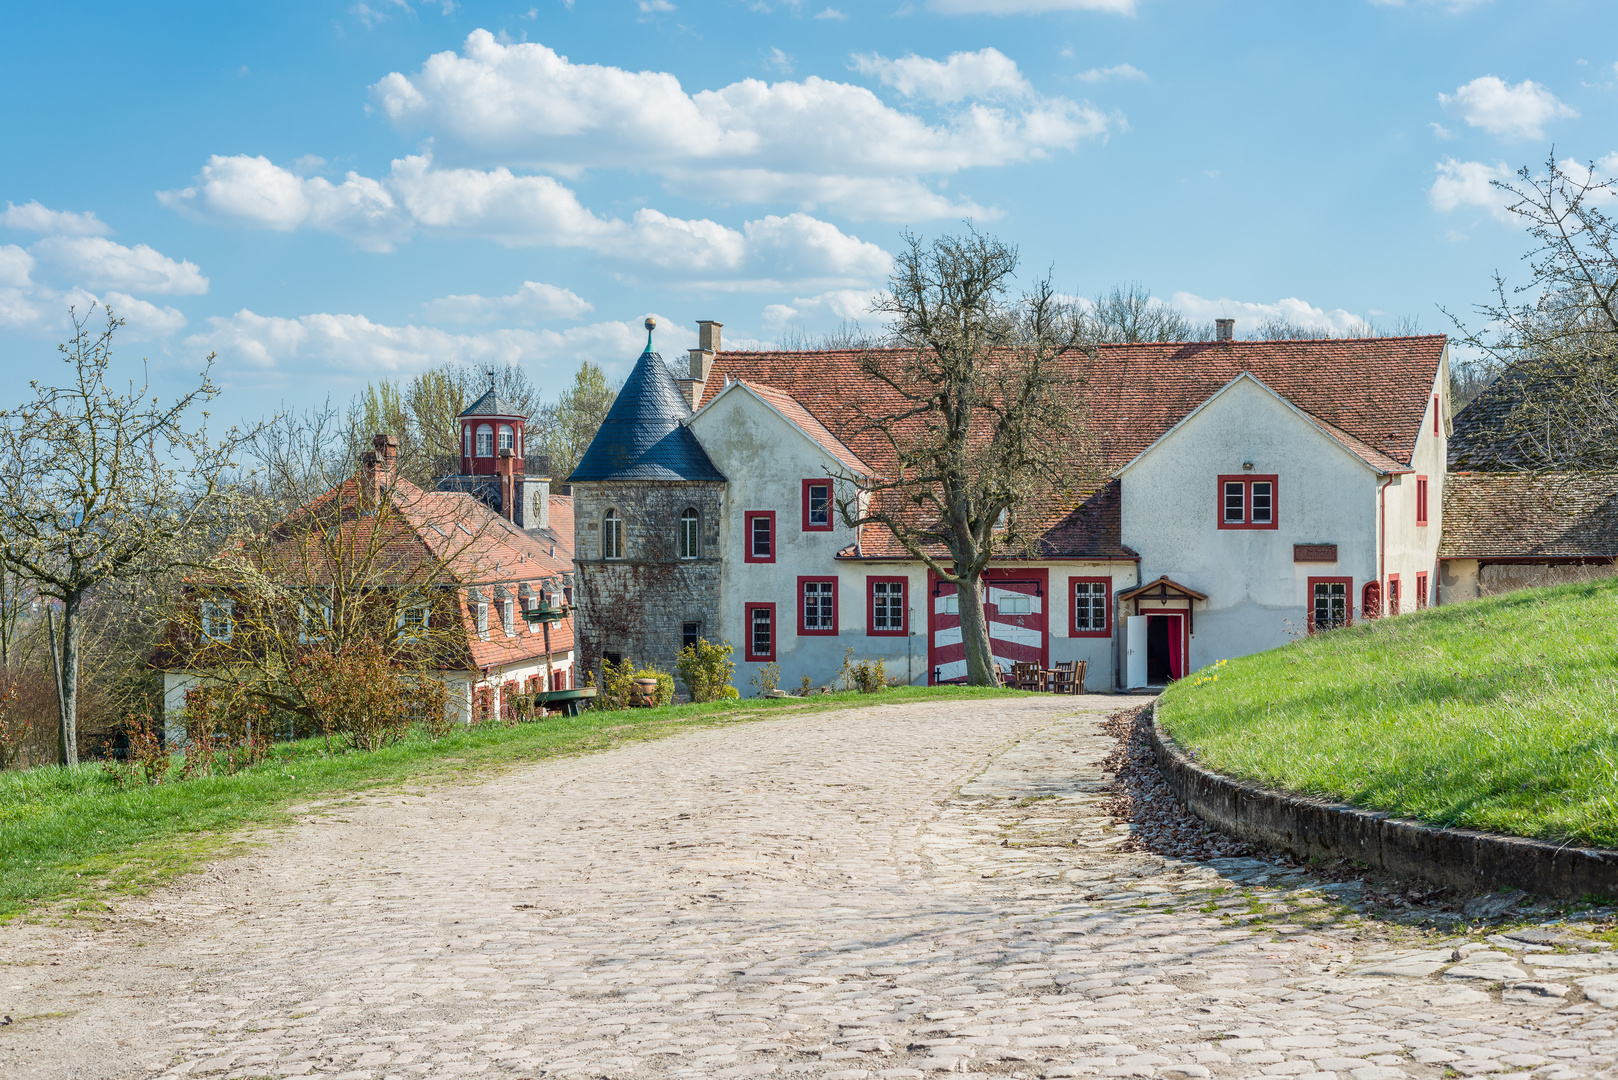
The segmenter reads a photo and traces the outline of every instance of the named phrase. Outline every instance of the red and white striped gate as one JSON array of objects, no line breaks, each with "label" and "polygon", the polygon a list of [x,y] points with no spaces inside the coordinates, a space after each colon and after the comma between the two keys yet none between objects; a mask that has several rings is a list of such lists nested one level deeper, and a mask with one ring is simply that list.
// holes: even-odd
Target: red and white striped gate
[{"label": "red and white striped gate", "polygon": [[[984,608],[989,630],[991,649],[996,665],[1009,672],[1014,662],[1029,662],[1048,667],[1048,646],[1046,612],[1048,600],[1047,571],[990,570],[984,578]],[[967,674],[955,585],[939,582],[929,574],[930,593],[929,618],[929,682],[934,684],[964,681]]]}]

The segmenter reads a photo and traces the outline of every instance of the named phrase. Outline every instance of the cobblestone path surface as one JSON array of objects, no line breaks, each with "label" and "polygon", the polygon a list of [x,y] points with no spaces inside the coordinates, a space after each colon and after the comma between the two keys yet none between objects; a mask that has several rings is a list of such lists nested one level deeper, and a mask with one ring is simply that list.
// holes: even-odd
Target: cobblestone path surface
[{"label": "cobblestone path surface", "polygon": [[125,905],[108,929],[13,927],[0,932],[0,1005],[16,1022],[0,1028],[0,1077],[327,1077],[917,1077],[943,1071],[995,1077],[1300,1075],[1318,1080],[1529,1073],[1552,1080],[1607,1071],[1618,1043],[1603,981],[1610,954],[1505,938],[1466,951],[1402,949],[1392,930],[1326,918],[1277,930],[1239,923],[1282,904],[1302,916],[1335,912],[1332,894],[1303,876],[1254,859],[1195,865],[1116,850],[1127,836],[1099,810],[1106,779],[1097,765],[1114,744],[1097,727],[1117,698],[881,706],[714,729],[525,769],[480,783],[370,798],[299,825],[263,852],[230,861],[164,895]]}]

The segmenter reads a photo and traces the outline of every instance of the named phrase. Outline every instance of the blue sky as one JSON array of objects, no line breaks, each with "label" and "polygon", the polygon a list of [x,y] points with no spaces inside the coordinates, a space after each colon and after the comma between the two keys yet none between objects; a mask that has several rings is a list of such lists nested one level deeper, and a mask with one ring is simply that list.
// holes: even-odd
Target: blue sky
[{"label": "blue sky", "polygon": [[0,400],[14,400],[51,365],[69,304],[108,300],[129,319],[122,356],[148,356],[160,385],[177,386],[217,350],[221,417],[233,420],[347,395],[370,379],[406,376],[437,360],[523,364],[541,387],[559,388],[586,356],[622,376],[639,350],[641,318],[656,313],[665,355],[693,344],[695,319],[717,318],[734,345],[823,332],[863,309],[906,227],[931,235],[971,221],[1020,245],[1027,268],[1082,296],[1133,279],[1200,318],[1281,315],[1321,323],[1415,315],[1431,331],[1448,329],[1437,306],[1464,309],[1484,298],[1493,268],[1515,272],[1524,243],[1486,181],[1555,152],[1618,173],[1618,9],[1610,1],[1246,0],[522,0],[518,3],[287,0],[277,3],[10,5],[0,33],[0,208]]}]

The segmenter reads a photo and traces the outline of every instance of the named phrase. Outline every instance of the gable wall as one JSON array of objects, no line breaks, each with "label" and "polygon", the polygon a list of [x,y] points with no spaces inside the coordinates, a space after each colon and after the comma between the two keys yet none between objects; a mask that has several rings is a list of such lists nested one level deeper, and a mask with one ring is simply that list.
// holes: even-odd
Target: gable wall
[{"label": "gable wall", "polygon": [[[1140,579],[1148,582],[1164,575],[1209,597],[1194,608],[1190,671],[1216,661],[1281,645],[1306,628],[1308,577],[1352,577],[1355,593],[1377,573],[1375,473],[1259,385],[1247,380],[1231,387],[1131,466],[1121,477],[1123,542],[1141,554]],[[1244,461],[1254,463],[1253,475],[1277,475],[1277,529],[1219,529],[1219,475],[1242,473]],[[1295,544],[1337,544],[1336,564],[1293,562]]]},{"label": "gable wall", "polygon": [[[1384,574],[1399,574],[1401,586],[1401,612],[1417,610],[1417,574],[1428,574],[1428,605],[1436,604],[1439,587],[1437,553],[1442,530],[1443,492],[1447,469],[1448,413],[1448,376],[1447,361],[1440,365],[1412,457],[1413,474],[1393,477],[1386,494],[1386,562]],[[1428,477],[1428,525],[1417,526],[1417,475]],[[1438,399],[1438,432],[1434,432],[1434,409],[1431,398],[1436,395]]]}]

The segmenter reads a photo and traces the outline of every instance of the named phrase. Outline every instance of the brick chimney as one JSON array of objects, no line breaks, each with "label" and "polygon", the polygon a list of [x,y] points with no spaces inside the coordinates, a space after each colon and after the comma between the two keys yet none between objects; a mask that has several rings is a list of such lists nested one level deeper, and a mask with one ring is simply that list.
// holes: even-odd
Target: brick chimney
[{"label": "brick chimney", "polygon": [[373,437],[373,449],[362,454],[361,493],[362,510],[373,511],[379,504],[381,496],[393,487],[398,455],[398,439],[390,434],[379,433]]},{"label": "brick chimney", "polygon": [[715,359],[720,347],[722,323],[710,320],[698,321],[699,333],[699,348],[689,350],[689,377],[676,380],[689,405],[695,409],[700,402]]},{"label": "brick chimney", "polygon": [[501,515],[515,523],[514,506],[520,484],[515,473],[515,458],[511,448],[500,448],[495,468],[500,479],[501,505]]},{"label": "brick chimney", "polygon": [[1215,320],[1216,332],[1216,341],[1225,342],[1232,341],[1234,336],[1234,318],[1219,318]]}]

